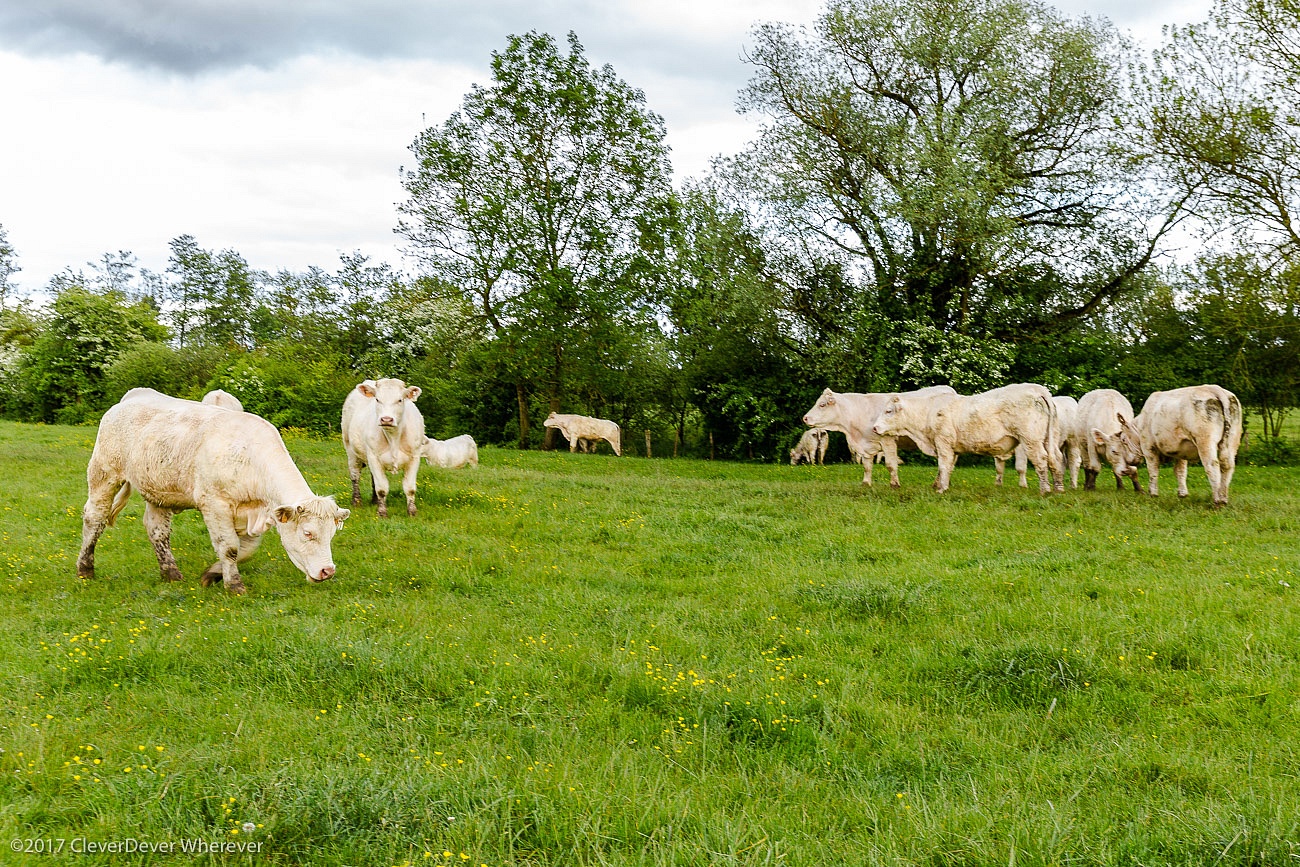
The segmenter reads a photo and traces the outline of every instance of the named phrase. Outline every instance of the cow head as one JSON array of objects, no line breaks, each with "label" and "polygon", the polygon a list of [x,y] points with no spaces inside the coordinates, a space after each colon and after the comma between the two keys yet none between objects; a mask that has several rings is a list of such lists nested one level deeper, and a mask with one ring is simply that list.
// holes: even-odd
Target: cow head
[{"label": "cow head", "polygon": [[274,517],[283,547],[292,563],[306,575],[308,581],[317,583],[330,579],[336,571],[331,552],[331,540],[351,511],[337,506],[332,497],[318,497],[314,496],[295,504],[278,506],[274,511]]},{"label": "cow head", "polygon": [[1120,427],[1117,433],[1107,434],[1094,427],[1090,432],[1094,445],[1112,467],[1116,477],[1132,476],[1136,477],[1138,467],[1142,461],[1141,439],[1136,429],[1121,413],[1116,413]]},{"label": "cow head", "polygon": [[374,406],[377,424],[383,429],[394,430],[399,426],[405,414],[404,402],[417,400],[422,390],[416,386],[407,386],[401,379],[366,380],[356,387],[365,397],[374,399]]},{"label": "cow head", "polygon": [[903,420],[904,408],[903,401],[899,395],[893,395],[873,425],[872,432],[878,436],[898,436],[906,434],[907,430]]},{"label": "cow head", "polygon": [[558,427],[559,423],[557,420],[557,412],[551,411],[543,423],[544,427]]},{"label": "cow head", "polygon": [[833,421],[838,413],[836,395],[828,386],[822,393],[815,404],[803,417],[804,424],[810,427],[815,427]]}]

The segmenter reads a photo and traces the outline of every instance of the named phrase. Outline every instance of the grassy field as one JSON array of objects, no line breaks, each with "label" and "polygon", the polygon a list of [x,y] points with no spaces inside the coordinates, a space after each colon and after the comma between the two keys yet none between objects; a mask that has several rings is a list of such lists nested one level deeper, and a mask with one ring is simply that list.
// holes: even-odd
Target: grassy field
[{"label": "grassy field", "polygon": [[[479,470],[422,470],[418,515],[379,521],[368,506],[355,511],[335,540],[336,580],[314,587],[291,567],[274,533],[242,571],[250,593],[237,599],[195,580],[214,555],[197,514],[179,516],[172,541],[187,582],[162,584],[136,501],[100,541],[95,581],[74,577],[92,429],[0,424],[0,529],[7,566],[1,599],[0,864],[707,865],[1280,865],[1300,862],[1300,496],[1300,469],[1240,468],[1227,509],[1212,511],[1203,470],[1191,469],[1191,498],[1179,502],[1168,470],[1160,499],[1103,489],[1050,496],[992,485],[992,469],[959,467],[948,495],[932,494],[933,467],[904,466],[902,491],[860,488],[860,470],[485,450]],[[314,490],[346,500],[348,479],[339,443],[290,438],[289,447]]]}]

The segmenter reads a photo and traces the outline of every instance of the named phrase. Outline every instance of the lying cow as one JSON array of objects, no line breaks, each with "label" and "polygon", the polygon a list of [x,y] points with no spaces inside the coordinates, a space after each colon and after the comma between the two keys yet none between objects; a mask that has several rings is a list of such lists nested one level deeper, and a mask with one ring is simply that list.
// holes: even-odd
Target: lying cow
[{"label": "lying cow", "polygon": [[551,412],[543,423],[545,427],[558,429],[569,443],[570,452],[585,451],[594,451],[596,444],[601,440],[608,441],[617,456],[621,456],[621,432],[619,426],[612,421],[579,415]]},{"label": "lying cow", "polygon": [[426,437],[423,455],[429,465],[447,469],[454,469],[469,465],[477,469],[479,463],[477,446],[472,436],[466,434],[444,441]]},{"label": "lying cow", "polygon": [[[863,485],[871,486],[873,462],[881,456],[890,473],[890,487],[901,487],[897,468],[901,462],[898,456],[899,449],[919,449],[918,445],[909,437],[880,436],[872,431],[872,425],[895,395],[879,393],[837,393],[827,387],[814,405],[803,417],[804,424],[817,428],[844,433],[851,453],[864,467]],[[957,395],[950,386],[934,386],[908,393],[910,397],[920,401]]]},{"label": "lying cow", "polygon": [[221,407],[227,409],[237,412],[242,412],[243,408],[242,404],[236,397],[221,389],[215,389],[206,393],[201,401],[202,404]]},{"label": "lying cow", "polygon": [[1202,385],[1152,393],[1133,423],[1147,464],[1149,494],[1158,496],[1158,474],[1161,459],[1173,459],[1179,498],[1188,496],[1186,481],[1188,461],[1198,459],[1204,467],[1211,488],[1214,507],[1226,505],[1237,453],[1243,432],[1242,410],[1239,400],[1233,393],[1216,385]]},{"label": "lying cow", "polygon": [[976,453],[1004,459],[1013,458],[1016,445],[1024,442],[1028,459],[1038,476],[1040,492],[1063,491],[1062,457],[1059,446],[1061,440],[1056,408],[1049,391],[1041,385],[1017,384],[970,396],[942,395],[920,398],[913,395],[893,395],[872,427],[877,436],[907,436],[924,452],[938,459],[939,471],[933,488],[941,493],[947,490],[958,453]]},{"label": "lying cow", "polygon": [[261,417],[167,396],[151,389],[135,388],[103,415],[87,470],[88,498],[83,510],[83,540],[76,570],[81,578],[94,578],[95,545],[105,528],[113,524],[135,489],[145,499],[144,526],[154,547],[163,579],[175,582],[183,578],[170,547],[171,516],[186,509],[200,510],[218,558],[200,577],[205,587],[220,579],[228,591],[239,594],[246,592],[237,565],[253,554],[267,530],[275,526],[291,562],[313,582],[326,581],[336,573],[329,543],[350,512],[336,506],[332,498],[314,495],[294,463],[275,427]]},{"label": "lying cow", "polygon": [[[1051,398],[1056,405],[1061,437],[1058,447],[1062,450],[1065,463],[1069,470],[1072,488],[1078,488],[1078,475],[1082,460],[1084,443],[1083,438],[1077,428],[1078,410],[1079,404],[1073,397],[1058,395]],[[1014,464],[1018,477],[1019,488],[1027,488],[1027,460],[1026,449],[1023,443],[1016,446],[1014,457]],[[996,485],[1002,485],[1006,460],[995,457]]]},{"label": "lying cow", "polygon": [[1134,426],[1134,413],[1128,400],[1119,392],[1112,389],[1099,389],[1086,393],[1079,401],[1076,422],[1076,432],[1082,445],[1085,462],[1085,490],[1095,490],[1103,460],[1111,466],[1116,479],[1117,490],[1122,490],[1124,477],[1129,477],[1135,491],[1140,491],[1137,468],[1142,460],[1140,438]]},{"label": "lying cow", "polygon": [[400,472],[409,516],[416,515],[416,494],[419,463],[425,448],[425,434],[422,416],[414,403],[422,391],[418,386],[408,386],[400,379],[365,380],[349,392],[342,409],[341,425],[342,441],[346,452],[352,489],[352,506],[360,506],[360,470],[369,466],[372,484],[372,502],[377,502],[379,518],[388,518],[387,498],[389,490],[388,473]]},{"label": "lying cow", "polygon": [[796,466],[803,462],[824,465],[824,456],[828,445],[829,435],[827,431],[819,428],[813,428],[804,432],[797,444],[790,452],[790,466]]}]

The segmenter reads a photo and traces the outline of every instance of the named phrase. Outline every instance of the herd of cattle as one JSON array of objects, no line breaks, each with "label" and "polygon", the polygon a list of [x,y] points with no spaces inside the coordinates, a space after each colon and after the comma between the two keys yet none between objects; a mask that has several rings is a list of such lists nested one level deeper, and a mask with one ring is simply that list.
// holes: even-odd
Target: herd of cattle
[{"label": "herd of cattle", "polygon": [[937,492],[947,490],[957,454],[970,453],[993,456],[997,470],[996,483],[1001,484],[1006,460],[1014,458],[1021,487],[1027,487],[1026,463],[1033,465],[1042,491],[1063,491],[1065,467],[1069,467],[1072,488],[1078,486],[1078,468],[1085,466],[1085,489],[1093,489],[1104,462],[1110,465],[1120,488],[1126,476],[1139,491],[1137,466],[1146,460],[1149,493],[1157,496],[1160,462],[1173,461],[1179,497],[1187,496],[1186,478],[1189,460],[1199,460],[1206,472],[1215,506],[1225,505],[1243,430],[1241,405],[1236,396],[1218,385],[1202,385],[1152,393],[1136,416],[1124,395],[1112,389],[1094,390],[1077,399],[1053,395],[1040,384],[1016,384],[965,397],[944,385],[898,394],[837,393],[827,388],[802,420],[809,428],[790,454],[791,464],[822,462],[829,430],[844,433],[852,456],[864,465],[863,484],[872,485],[872,465],[879,455],[889,469],[891,486],[898,487],[899,449],[915,449],[938,459]]},{"label": "herd of cattle", "polygon": [[[1022,487],[1026,485],[1026,463],[1035,467],[1042,492],[1064,490],[1065,446],[1074,487],[1080,465],[1086,460],[1086,487],[1093,488],[1103,460],[1111,465],[1119,485],[1127,475],[1137,489],[1137,463],[1147,460],[1150,494],[1156,494],[1160,460],[1174,460],[1179,496],[1186,496],[1187,461],[1198,458],[1207,470],[1216,506],[1225,504],[1242,433],[1242,412],[1236,396],[1218,386],[1206,385],[1153,393],[1136,417],[1124,396],[1112,390],[1092,391],[1078,400],[1053,396],[1042,386],[1022,383],[967,397],[944,385],[901,394],[836,393],[827,388],[803,419],[810,429],[791,456],[792,464],[806,456],[820,463],[829,431],[843,432],[870,485],[874,460],[880,455],[889,469],[891,486],[898,486],[899,449],[918,449],[939,459],[938,492],[946,490],[958,453],[993,455],[1001,482],[1005,460],[1014,458]],[[237,565],[253,554],[265,533],[275,526],[291,562],[313,583],[335,575],[330,540],[351,512],[312,492],[271,422],[243,410],[236,397],[214,390],[200,402],[177,399],[146,388],[132,389],[102,417],[87,471],[88,497],[83,510],[83,537],[77,567],[79,577],[93,578],[96,542],[122,511],[134,489],[145,501],[143,522],[165,580],[182,579],[170,546],[171,518],[179,510],[200,510],[218,558],[200,577],[205,587],[219,580],[230,593],[246,592]],[[351,390],[342,407],[341,429],[351,482],[353,509],[361,504],[360,470],[369,467],[379,517],[387,517],[388,473],[401,473],[408,514],[414,515],[419,459],[446,469],[478,464],[477,445],[468,434],[444,441],[425,437],[423,419],[415,404],[421,390],[398,379],[365,380]],[[602,439],[621,455],[619,426],[607,420],[553,413],[543,423],[566,437],[571,451],[592,451]]]}]

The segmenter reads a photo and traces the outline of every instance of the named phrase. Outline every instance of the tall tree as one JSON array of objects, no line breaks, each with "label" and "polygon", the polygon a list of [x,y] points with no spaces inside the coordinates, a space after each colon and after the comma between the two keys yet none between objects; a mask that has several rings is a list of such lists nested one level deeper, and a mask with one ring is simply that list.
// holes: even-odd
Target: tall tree
[{"label": "tall tree", "polygon": [[1140,120],[1144,143],[1170,184],[1198,197],[1199,212],[1212,232],[1227,228],[1251,233],[1257,243],[1266,242],[1283,259],[1300,255],[1300,0],[1218,0],[1208,22],[1169,30],[1168,39],[1139,78],[1145,108]]},{"label": "tall tree", "polygon": [[229,345],[250,349],[254,343],[258,278],[240,254],[232,250],[214,252],[201,248],[193,236],[183,235],[172,240],[168,271],[176,278],[170,285],[170,317],[180,345]]},{"label": "tall tree", "polygon": [[742,109],[768,119],[756,143],[732,163],[730,175],[757,198],[785,231],[849,254],[859,265],[881,315],[948,331],[1005,335],[1069,327],[1123,291],[1152,258],[1160,237],[1178,217],[1177,204],[1147,198],[1115,145],[1122,132],[1121,43],[1109,26],[1095,20],[1069,20],[1037,0],[832,0],[812,33],[773,23],[756,28],[749,58],[757,70],[741,100]]},{"label": "tall tree", "polygon": [[17,264],[17,256],[15,250],[9,241],[7,231],[0,223],[0,313],[5,310],[11,294],[16,288],[12,282],[13,275],[21,270]]},{"label": "tall tree", "polygon": [[398,230],[409,239],[435,276],[468,299],[492,336],[498,363],[515,382],[521,447],[529,443],[529,407],[535,392],[552,408],[560,408],[576,374],[584,365],[609,363],[601,356],[620,343],[615,334],[646,322],[644,295],[654,245],[647,240],[660,231],[670,176],[663,120],[646,108],[644,94],[621,81],[609,65],[593,69],[576,36],[570,32],[565,52],[552,36],[533,32],[510,37],[504,50],[491,56],[492,84],[475,85],[445,123],[423,131],[411,146],[419,165],[402,176],[407,196]]}]

